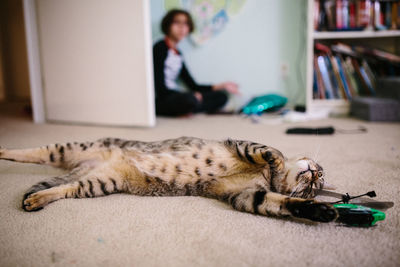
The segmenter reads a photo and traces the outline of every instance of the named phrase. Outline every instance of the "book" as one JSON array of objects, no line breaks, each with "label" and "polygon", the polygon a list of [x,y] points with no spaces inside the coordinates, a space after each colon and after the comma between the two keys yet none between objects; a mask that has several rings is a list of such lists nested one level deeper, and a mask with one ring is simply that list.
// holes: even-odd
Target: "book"
[{"label": "book", "polygon": [[348,29],[350,28],[349,17],[349,1],[347,0],[342,0],[342,28],[344,29]]},{"label": "book", "polygon": [[314,30],[318,30],[320,23],[319,19],[320,17],[320,1],[318,0],[314,0],[314,14],[313,18],[314,24]]},{"label": "book", "polygon": [[336,29],[338,29],[339,30],[344,28],[343,25],[343,15],[342,0],[337,0],[336,3]]},{"label": "book", "polygon": [[369,95],[371,94],[367,84],[364,79],[360,69],[360,67],[357,60],[356,59],[352,59],[352,64],[354,68],[357,75],[356,74],[357,80],[358,80],[360,85],[359,88],[360,93],[362,92],[363,95]]},{"label": "book", "polygon": [[383,15],[381,5],[382,7],[382,3],[378,1],[375,1],[373,5],[374,5],[374,26],[376,30],[385,30],[387,29],[383,22]]},{"label": "book", "polygon": [[400,56],[389,52],[367,46],[355,45],[351,46],[343,42],[339,42],[332,44],[332,42],[321,41],[314,44],[314,60],[313,97],[316,99],[351,99],[355,96],[360,95],[375,95],[377,83],[377,77],[396,76],[400,76]]},{"label": "book", "polygon": [[366,60],[363,60],[362,62],[362,66],[365,71],[366,74],[370,83],[371,88],[370,89],[373,95],[374,94],[375,94],[376,83],[376,79],[375,76]]},{"label": "book", "polygon": [[317,98],[320,99],[325,99],[325,89],[323,85],[323,82],[320,70],[318,64],[318,62],[317,57],[314,57],[314,68],[316,77],[317,85],[317,93],[318,91]]},{"label": "book", "polygon": [[360,69],[360,73],[366,84],[368,89],[369,89],[371,95],[375,95],[375,90],[373,89],[371,81],[370,81],[368,76],[364,68],[364,67],[361,66]]},{"label": "book", "polygon": [[318,99],[319,97],[318,86],[317,81],[317,77],[315,64],[314,63],[313,76],[313,99]]},{"label": "book", "polygon": [[384,5],[384,23],[386,28],[389,29],[391,28],[392,20],[392,3],[390,2],[385,2]]},{"label": "book", "polygon": [[332,45],[331,46],[332,51],[342,54],[351,56],[356,57],[358,57],[359,56],[357,52],[353,48],[348,45],[339,42],[339,43]]},{"label": "book", "polygon": [[325,62],[325,63],[327,67],[331,82],[333,91],[333,97],[336,98],[341,98],[340,95],[338,87],[338,83],[333,70],[332,64],[330,59],[329,54],[324,56]]},{"label": "book", "polygon": [[338,64],[334,56],[331,56],[330,59],[332,64],[333,72],[335,76],[337,83],[337,87],[338,95],[343,99],[347,99],[347,97],[344,88],[343,82],[340,76],[340,73]]},{"label": "book", "polygon": [[325,31],[323,30],[336,31],[363,30],[375,30],[400,29],[399,0],[388,0],[384,1],[372,0],[314,0],[314,13],[313,17],[314,29],[318,31]]},{"label": "book", "polygon": [[349,27],[351,28],[355,28],[357,27],[356,20],[356,1],[352,0],[349,3]]},{"label": "book", "polygon": [[[392,6],[391,21],[390,29],[392,30],[396,30],[398,25],[397,24],[398,8],[398,3],[396,2],[394,2]],[[399,17],[400,19],[400,16]]]},{"label": "book", "polygon": [[397,23],[397,28],[400,29],[400,3],[398,3],[397,6],[397,16],[396,23],[397,21],[396,25]]},{"label": "book", "polygon": [[350,82],[352,86],[353,91],[352,94],[353,96],[358,95],[360,94],[359,85],[356,75],[355,70],[350,57],[347,57],[344,62],[344,65],[349,77]]},{"label": "book", "polygon": [[339,56],[335,56],[335,59],[337,63],[339,71],[340,78],[343,86],[346,97],[346,99],[352,99],[352,95],[351,95],[347,80],[345,75],[341,61]]},{"label": "book", "polygon": [[333,90],[329,75],[327,67],[325,63],[325,60],[323,56],[321,55],[317,58],[318,62],[319,69],[321,73],[322,78],[325,90],[325,95],[327,99],[332,99],[333,97]]},{"label": "book", "polygon": [[324,2],[324,7],[327,19],[328,27],[329,30],[334,30],[336,27],[336,13],[335,0],[328,0]]},{"label": "book", "polygon": [[356,92],[355,85],[354,83],[351,75],[352,75],[349,69],[346,61],[340,56],[339,55],[341,63],[346,80],[347,81],[347,85],[349,89],[350,95],[353,97],[357,95]]}]

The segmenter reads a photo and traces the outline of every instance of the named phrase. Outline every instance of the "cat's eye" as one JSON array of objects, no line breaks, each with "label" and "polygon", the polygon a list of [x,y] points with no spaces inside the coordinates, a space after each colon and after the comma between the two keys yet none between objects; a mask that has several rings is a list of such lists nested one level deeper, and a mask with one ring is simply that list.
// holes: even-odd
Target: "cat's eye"
[{"label": "cat's eye", "polygon": [[323,177],[323,172],[322,171],[318,171],[318,174],[317,174],[319,178]]}]

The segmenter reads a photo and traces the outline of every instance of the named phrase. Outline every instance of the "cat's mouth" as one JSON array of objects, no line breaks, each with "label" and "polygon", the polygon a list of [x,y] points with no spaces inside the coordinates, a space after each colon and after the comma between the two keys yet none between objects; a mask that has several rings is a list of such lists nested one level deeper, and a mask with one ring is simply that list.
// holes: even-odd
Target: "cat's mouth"
[{"label": "cat's mouth", "polygon": [[306,176],[307,173],[311,173],[311,177],[306,177],[308,178],[312,181],[315,182],[322,178],[323,174],[321,173],[323,172],[316,169],[311,169],[310,165],[308,165],[308,168],[304,170],[299,172],[296,180],[298,180],[303,177]]}]

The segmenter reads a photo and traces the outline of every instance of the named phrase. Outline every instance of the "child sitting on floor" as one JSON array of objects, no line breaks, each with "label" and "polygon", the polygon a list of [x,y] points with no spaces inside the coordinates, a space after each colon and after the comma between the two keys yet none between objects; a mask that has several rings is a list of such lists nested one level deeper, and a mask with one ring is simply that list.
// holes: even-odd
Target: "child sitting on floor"
[{"label": "child sitting on floor", "polygon": [[[232,82],[226,82],[214,85],[200,85],[195,82],[184,63],[181,52],[177,48],[177,44],[189,34],[193,31],[194,27],[192,19],[189,13],[183,10],[174,9],[168,12],[162,21],[161,26],[162,31],[165,35],[164,39],[157,42],[153,47],[154,73],[156,97],[156,111],[157,115],[172,116],[182,116],[200,112],[215,113],[224,106],[228,98],[226,92],[238,94],[238,86]],[[181,79],[192,92],[182,92],[176,83],[177,79]]]}]

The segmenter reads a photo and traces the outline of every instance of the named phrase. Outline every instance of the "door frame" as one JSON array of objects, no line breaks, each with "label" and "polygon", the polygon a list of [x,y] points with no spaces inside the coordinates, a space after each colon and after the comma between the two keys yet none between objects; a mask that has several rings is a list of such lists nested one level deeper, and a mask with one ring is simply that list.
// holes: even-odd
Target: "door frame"
[{"label": "door frame", "polygon": [[33,118],[34,123],[45,123],[46,119],[45,112],[44,95],[42,83],[42,78],[40,56],[39,39],[37,23],[36,10],[36,1],[28,0],[23,0],[23,8],[25,27],[26,40],[28,63],[29,79],[30,87]]}]

